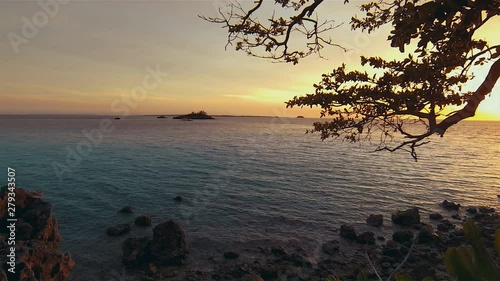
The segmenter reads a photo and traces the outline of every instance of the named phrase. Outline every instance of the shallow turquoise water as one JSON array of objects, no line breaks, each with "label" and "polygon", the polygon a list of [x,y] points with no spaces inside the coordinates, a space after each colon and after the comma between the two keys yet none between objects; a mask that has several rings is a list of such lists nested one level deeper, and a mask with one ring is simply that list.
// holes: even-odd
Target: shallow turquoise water
[{"label": "shallow turquoise water", "polygon": [[[132,205],[136,214],[150,214],[155,223],[171,218],[181,223],[186,230],[195,253],[222,251],[232,243],[266,239],[271,240],[296,239],[317,247],[332,236],[340,223],[351,222],[365,229],[364,220],[370,213],[381,212],[387,217],[394,210],[416,205],[426,212],[439,210],[437,203],[444,199],[456,200],[462,204],[500,206],[495,194],[500,194],[500,122],[465,122],[451,128],[444,138],[432,138],[433,142],[420,151],[420,161],[416,164],[407,153],[371,153],[373,147],[368,144],[358,145],[319,140],[317,135],[304,134],[314,120],[307,119],[265,118],[223,118],[190,122],[141,116],[114,121],[115,131],[103,135],[102,143],[88,150],[77,165],[67,165],[68,149],[76,150],[78,143],[87,139],[81,132],[98,128],[101,117],[14,117],[0,116],[0,162],[6,172],[7,165],[17,170],[18,186],[44,191],[48,200],[54,204],[64,242],[63,248],[73,254],[77,262],[76,274],[90,275],[119,265],[121,243],[125,238],[107,238],[105,228],[120,222],[130,222],[131,218],[116,213],[122,206]],[[59,178],[54,171],[54,162],[72,169]],[[150,231],[134,228],[130,235],[146,235]],[[171,199],[178,194],[186,200],[180,205]],[[0,175],[0,181],[6,181],[7,172]]]}]

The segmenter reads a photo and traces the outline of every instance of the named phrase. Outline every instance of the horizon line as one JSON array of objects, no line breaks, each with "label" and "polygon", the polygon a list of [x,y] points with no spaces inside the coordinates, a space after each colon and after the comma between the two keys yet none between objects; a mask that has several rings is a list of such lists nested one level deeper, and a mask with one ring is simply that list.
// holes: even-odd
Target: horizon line
[{"label": "horizon line", "polygon": [[[100,116],[121,117],[121,116],[106,114],[95,114],[89,113],[75,114],[53,113],[40,113],[36,114],[28,113],[0,113],[0,116]],[[328,117],[309,117],[300,115],[295,116],[261,115],[243,115],[221,114],[212,114],[209,116],[220,117],[249,117],[272,118],[298,118],[296,117],[301,116],[307,119],[328,119]],[[131,114],[127,116],[179,116],[186,115],[186,113],[181,114]],[[496,119],[466,119],[462,121],[475,121],[473,122],[483,121],[500,122],[500,120]]]}]

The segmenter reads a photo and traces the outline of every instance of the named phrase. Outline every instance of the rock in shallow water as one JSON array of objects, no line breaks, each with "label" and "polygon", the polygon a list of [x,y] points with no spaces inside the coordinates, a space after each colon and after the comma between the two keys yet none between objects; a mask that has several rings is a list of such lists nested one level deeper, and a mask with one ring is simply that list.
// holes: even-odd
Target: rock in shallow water
[{"label": "rock in shallow water", "polygon": [[444,220],[439,224],[437,226],[438,230],[446,232],[455,228],[455,225],[448,220]]},{"label": "rock in shallow water", "polygon": [[134,224],[135,222],[135,225],[144,227],[151,226],[152,222],[152,220],[149,216],[141,215],[136,218]]},{"label": "rock in shallow water", "polygon": [[357,236],[357,242],[361,244],[374,245],[375,243],[375,236],[373,232],[368,231],[363,233]]},{"label": "rock in shallow water", "polygon": [[130,238],[125,241],[122,246],[123,257],[122,261],[128,268],[138,266],[147,262],[164,265],[178,265],[183,263],[188,251],[188,242],[187,242],[184,230],[178,224],[171,220],[170,220],[154,227],[153,232],[153,238],[146,237],[138,238]]},{"label": "rock in shallow water", "polygon": [[420,231],[418,235],[418,242],[421,243],[428,243],[436,241],[440,238],[438,236],[431,225],[423,225],[420,229]]},{"label": "rock in shallow water", "polygon": [[382,214],[374,215],[376,214],[372,214],[367,218],[366,222],[368,225],[375,226],[377,227],[382,225],[383,223],[383,216]]},{"label": "rock in shallow water", "polygon": [[226,252],[222,255],[224,255],[224,258],[229,259],[235,259],[239,257],[239,254],[237,252],[229,251],[230,252]]},{"label": "rock in shallow water", "polygon": [[441,204],[442,207],[448,210],[459,210],[460,208],[460,204],[454,203],[456,202],[444,200]]},{"label": "rock in shallow water", "polygon": [[339,241],[335,240],[332,240],[322,245],[322,248],[325,253],[332,255],[338,252],[340,248],[340,244]]},{"label": "rock in shallow water", "polygon": [[148,249],[150,238],[148,237],[141,237],[139,238],[135,237],[126,239],[122,245],[123,258],[122,259],[123,264],[130,268],[139,265],[148,261],[149,257]]},{"label": "rock in shallow water", "polygon": [[415,207],[414,208],[408,209],[404,211],[399,211],[392,215],[392,220],[394,224],[409,226],[419,224],[420,222],[420,218],[419,209]]},{"label": "rock in shallow water", "polygon": [[466,212],[470,214],[477,214],[478,212],[477,208],[473,207],[470,207],[466,209]]},{"label": "rock in shallow water", "polygon": [[120,224],[113,227],[108,228],[106,232],[108,236],[109,236],[113,237],[122,235],[129,232],[131,230],[131,226],[128,224]]},{"label": "rock in shallow water", "polygon": [[437,213],[431,213],[433,214],[429,214],[429,218],[432,220],[436,220],[438,221],[443,219],[443,216],[441,214]]},{"label": "rock in shallow water", "polygon": [[357,235],[356,231],[353,226],[349,225],[341,225],[340,232],[340,236],[343,238],[351,240],[356,240],[358,235]]},{"label": "rock in shallow water", "polygon": [[488,207],[480,206],[478,209],[479,212],[483,214],[490,214],[495,212],[495,209],[493,208]]},{"label": "rock in shallow water", "polygon": [[188,244],[184,230],[178,224],[171,220],[170,220],[154,227],[153,232],[153,239],[150,244],[151,257],[155,263],[164,264],[181,264],[188,253]]},{"label": "rock in shallow water", "polygon": [[128,214],[132,214],[133,212],[133,208],[130,206],[126,206],[122,208],[119,212],[119,213]]}]

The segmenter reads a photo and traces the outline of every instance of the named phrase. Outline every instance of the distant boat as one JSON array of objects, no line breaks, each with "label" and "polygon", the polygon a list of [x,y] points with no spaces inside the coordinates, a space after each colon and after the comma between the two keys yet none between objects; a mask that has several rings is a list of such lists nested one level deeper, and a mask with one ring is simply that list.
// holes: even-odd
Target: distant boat
[{"label": "distant boat", "polygon": [[118,117],[113,118],[116,120],[120,120],[122,118]]},{"label": "distant boat", "polygon": [[297,116],[297,118],[304,118],[304,116]]},{"label": "distant boat", "polygon": [[156,118],[161,119],[166,119],[166,117],[162,115],[163,116],[159,116]]}]

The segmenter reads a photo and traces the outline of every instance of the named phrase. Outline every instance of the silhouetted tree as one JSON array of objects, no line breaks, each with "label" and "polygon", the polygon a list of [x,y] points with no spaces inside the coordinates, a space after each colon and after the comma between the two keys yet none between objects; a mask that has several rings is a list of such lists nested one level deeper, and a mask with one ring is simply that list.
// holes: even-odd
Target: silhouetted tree
[{"label": "silhouetted tree", "polygon": [[[388,61],[378,57],[361,57],[361,63],[383,71],[381,75],[370,75],[366,72],[348,70],[344,65],[323,76],[321,82],[314,85],[315,93],[293,98],[287,102],[287,107],[321,106],[321,117],[330,116],[334,119],[329,122],[316,122],[311,132],[320,132],[322,140],[331,137],[344,139],[353,142],[380,136],[379,150],[395,151],[401,149],[407,150],[417,159],[415,148],[429,142],[427,138],[433,134],[443,136],[448,128],[464,119],[474,116],[479,103],[491,92],[500,74],[500,45],[491,46],[487,41],[473,39],[473,35],[488,21],[500,14],[500,0],[439,0],[429,1],[409,0],[373,1],[360,6],[365,17],[351,19],[351,28],[371,32],[388,23],[392,28],[388,39],[392,47],[398,48],[402,53],[412,40],[417,45],[405,59]],[[228,45],[235,44],[236,50],[243,50],[249,55],[297,64],[300,59],[319,51],[326,45],[335,45],[330,38],[325,38],[325,32],[336,27],[333,21],[319,21],[314,13],[325,0],[274,0],[275,10],[266,21],[259,21],[255,15],[262,5],[264,0],[257,0],[251,9],[245,10],[240,4],[232,2],[225,10],[219,10],[219,17],[213,18],[201,17],[211,22],[223,24],[228,30]],[[463,92],[461,87],[473,77],[471,70],[472,65],[484,65],[491,68],[478,89],[473,92]],[[302,50],[290,47],[292,35],[303,38],[297,42],[306,42]],[[453,106],[463,106],[443,119],[439,118],[445,108]],[[425,125],[425,130],[414,133],[416,122]],[[404,139],[393,146],[390,140],[403,135]],[[276,16],[276,12],[289,12],[291,16]]]}]

